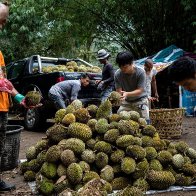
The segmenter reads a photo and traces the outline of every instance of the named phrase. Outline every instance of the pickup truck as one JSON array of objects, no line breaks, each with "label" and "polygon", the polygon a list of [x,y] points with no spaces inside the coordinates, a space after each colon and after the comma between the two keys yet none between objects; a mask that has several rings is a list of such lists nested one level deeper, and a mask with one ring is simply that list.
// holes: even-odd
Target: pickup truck
[{"label": "pickup truck", "polygon": [[[101,69],[81,59],[74,59],[58,58],[44,57],[36,55],[30,57],[11,63],[6,66],[7,74],[7,78],[12,82],[14,86],[21,94],[25,95],[28,91],[35,90],[40,92],[42,96],[42,102],[43,106],[35,109],[25,109],[17,104],[13,102],[13,106],[10,110],[10,113],[20,116],[24,121],[25,128],[29,130],[34,130],[41,127],[46,121],[46,119],[54,117],[56,110],[53,103],[48,99],[48,92],[51,86],[61,81],[68,80],[79,79],[81,74],[87,71],[91,80],[89,87],[83,87],[79,93],[78,98],[82,101],[84,105],[93,104],[100,104],[100,93],[97,89],[95,84],[95,80],[101,80]],[[73,69],[70,65],[72,63],[78,70]]]}]

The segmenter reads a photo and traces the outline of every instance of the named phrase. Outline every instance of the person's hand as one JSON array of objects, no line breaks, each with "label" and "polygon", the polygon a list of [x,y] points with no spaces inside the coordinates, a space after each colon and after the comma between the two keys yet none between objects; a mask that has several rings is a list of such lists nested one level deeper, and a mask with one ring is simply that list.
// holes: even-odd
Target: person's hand
[{"label": "person's hand", "polygon": [[151,102],[158,101],[157,98],[153,97],[148,97],[148,100]]},{"label": "person's hand", "polygon": [[101,82],[101,80],[96,80],[95,83],[97,84]]},{"label": "person's hand", "polygon": [[122,101],[126,99],[128,95],[128,92],[124,91],[122,91],[120,92],[121,96],[120,100],[121,98],[121,102]]},{"label": "person's hand", "polygon": [[158,93],[155,93],[155,97],[157,102],[159,101],[159,97]]},{"label": "person's hand", "polygon": [[33,109],[39,107],[40,107],[44,104],[40,103],[35,106],[27,106],[25,102],[25,98],[20,102],[20,106],[21,105],[26,108],[29,109]]},{"label": "person's hand", "polygon": [[1,78],[0,81],[0,91],[5,92],[11,93],[14,87],[13,86],[11,82],[5,78]]}]

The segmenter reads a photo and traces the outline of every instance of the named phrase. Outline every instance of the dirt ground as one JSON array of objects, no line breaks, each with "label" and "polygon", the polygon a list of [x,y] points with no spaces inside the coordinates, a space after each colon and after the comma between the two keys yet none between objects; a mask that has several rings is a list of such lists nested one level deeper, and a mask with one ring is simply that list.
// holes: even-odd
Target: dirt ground
[{"label": "dirt ground", "polygon": [[[16,190],[5,193],[0,193],[0,196],[27,196],[34,195],[31,190],[29,186],[26,182],[23,181],[23,176],[20,175],[17,167],[15,170],[9,171],[4,172],[3,179],[8,182],[12,183],[16,185]],[[20,150],[19,158],[21,159],[25,159],[25,150],[32,145],[33,145],[43,137],[45,136],[45,133],[46,129],[44,130],[31,132],[33,131],[25,131],[27,130],[22,131],[21,135]],[[184,118],[183,123],[183,132],[182,136],[180,140],[183,140],[187,142],[192,148],[196,149],[196,118],[190,117],[188,118]],[[153,195],[160,196],[189,196],[194,196],[196,195],[196,191],[181,191],[177,192],[169,192],[165,193],[155,194]]]}]

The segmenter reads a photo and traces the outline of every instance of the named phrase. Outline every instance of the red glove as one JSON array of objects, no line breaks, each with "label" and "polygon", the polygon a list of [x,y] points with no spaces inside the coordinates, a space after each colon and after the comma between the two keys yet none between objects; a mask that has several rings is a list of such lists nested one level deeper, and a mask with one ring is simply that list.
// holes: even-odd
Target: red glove
[{"label": "red glove", "polygon": [[0,81],[0,91],[5,92],[11,93],[14,87],[13,86],[11,82],[5,78],[1,78]]}]

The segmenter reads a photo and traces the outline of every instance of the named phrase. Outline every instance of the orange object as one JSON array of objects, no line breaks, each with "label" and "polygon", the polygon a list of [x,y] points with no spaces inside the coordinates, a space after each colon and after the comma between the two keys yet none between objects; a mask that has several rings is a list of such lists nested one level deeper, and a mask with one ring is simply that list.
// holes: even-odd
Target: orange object
[{"label": "orange object", "polygon": [[[0,112],[8,112],[9,108],[9,96],[7,92],[0,92]],[[3,55],[1,51],[0,52],[0,68],[5,67],[5,64]]]}]

